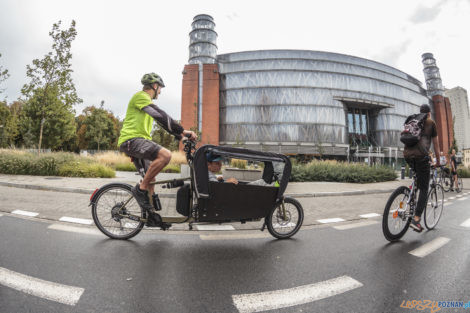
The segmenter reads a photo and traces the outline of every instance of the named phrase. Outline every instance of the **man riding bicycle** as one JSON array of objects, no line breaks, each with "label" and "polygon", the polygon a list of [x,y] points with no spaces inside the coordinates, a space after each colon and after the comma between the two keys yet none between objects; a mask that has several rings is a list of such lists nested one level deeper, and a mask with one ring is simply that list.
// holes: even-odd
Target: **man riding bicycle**
[{"label": "man riding bicycle", "polygon": [[451,163],[451,181],[452,179],[451,186],[451,191],[454,191],[454,188],[458,188],[458,184],[457,167],[456,150],[454,149],[452,149],[451,160],[450,165]]},{"label": "man riding bicycle", "polygon": [[196,140],[196,133],[185,129],[162,110],[152,103],[152,99],[157,99],[163,87],[165,86],[161,77],[154,73],[144,74],[141,80],[143,87],[142,91],[135,93],[129,102],[123,125],[118,142],[119,150],[132,157],[145,160],[146,173],[141,183],[132,188],[132,192],[137,201],[142,208],[148,210],[152,210],[153,206],[150,201],[149,194],[153,194],[153,186],[149,184],[155,180],[156,175],[171,161],[171,152],[151,140],[152,138],[150,134],[153,126],[153,119],[169,133],[180,139],[186,135],[192,140]]},{"label": "man riding bicycle", "polygon": [[434,148],[436,160],[436,166],[440,167],[440,151],[437,134],[436,124],[431,118],[430,107],[427,103],[420,106],[420,113],[427,113],[428,115],[424,123],[423,131],[420,139],[418,143],[411,147],[405,146],[404,153],[403,153],[406,161],[415,172],[417,177],[417,186],[419,190],[419,196],[414,217],[410,224],[413,229],[418,232],[422,232],[423,228],[420,223],[421,216],[425,207],[426,207],[430,176],[430,167],[429,152],[432,140]]}]

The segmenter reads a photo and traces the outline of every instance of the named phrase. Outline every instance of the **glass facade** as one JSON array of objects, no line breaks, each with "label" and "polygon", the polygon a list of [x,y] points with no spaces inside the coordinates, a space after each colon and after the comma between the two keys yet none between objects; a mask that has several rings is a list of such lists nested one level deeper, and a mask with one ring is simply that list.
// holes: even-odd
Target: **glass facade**
[{"label": "glass facade", "polygon": [[287,50],[262,50],[217,55],[220,77],[220,144],[244,143],[247,147],[251,145],[278,152],[291,153],[310,153],[315,145],[329,147],[327,153],[344,155],[348,146],[358,144],[385,147],[401,147],[399,136],[406,116],[418,112],[420,104],[429,103],[426,92],[418,80],[392,67],[369,60],[342,54],[313,51]]}]

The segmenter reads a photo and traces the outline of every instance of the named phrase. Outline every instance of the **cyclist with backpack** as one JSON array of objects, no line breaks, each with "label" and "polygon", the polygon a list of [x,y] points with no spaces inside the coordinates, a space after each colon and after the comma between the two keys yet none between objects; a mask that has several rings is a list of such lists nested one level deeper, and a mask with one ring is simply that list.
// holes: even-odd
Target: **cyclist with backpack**
[{"label": "cyclist with backpack", "polygon": [[416,232],[421,232],[423,228],[420,223],[422,213],[426,207],[430,176],[430,164],[429,153],[432,141],[434,148],[436,160],[436,166],[440,167],[440,151],[437,134],[436,124],[431,118],[431,110],[429,104],[423,104],[420,108],[420,114],[415,114],[408,117],[405,122],[405,130],[402,132],[400,140],[405,144],[404,155],[406,161],[415,172],[417,177],[417,186],[419,190],[419,195],[416,207],[415,215],[410,225]]}]

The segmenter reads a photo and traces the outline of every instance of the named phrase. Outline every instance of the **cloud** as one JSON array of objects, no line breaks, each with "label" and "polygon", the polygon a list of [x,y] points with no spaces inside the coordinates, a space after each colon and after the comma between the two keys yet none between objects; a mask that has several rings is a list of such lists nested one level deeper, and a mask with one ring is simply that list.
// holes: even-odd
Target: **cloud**
[{"label": "cloud", "polygon": [[396,67],[401,56],[406,54],[408,48],[412,42],[411,38],[406,40],[396,45],[387,47],[381,52],[374,56],[373,60],[377,60],[391,66]]},{"label": "cloud", "polygon": [[417,24],[430,22],[435,20],[441,11],[443,6],[447,0],[443,0],[431,7],[427,7],[423,5],[420,4],[410,18],[410,22]]}]

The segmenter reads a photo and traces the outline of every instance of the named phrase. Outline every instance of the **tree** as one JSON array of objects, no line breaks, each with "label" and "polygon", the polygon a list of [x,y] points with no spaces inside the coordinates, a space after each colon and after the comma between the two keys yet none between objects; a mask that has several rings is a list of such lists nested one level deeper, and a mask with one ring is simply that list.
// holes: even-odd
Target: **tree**
[{"label": "tree", "polygon": [[179,142],[175,140],[174,136],[170,134],[164,129],[160,125],[156,124],[158,125],[154,128],[152,135],[152,140],[155,142],[171,151],[175,151],[178,150]]},{"label": "tree", "polygon": [[60,99],[59,92],[57,86],[49,86],[49,90],[46,94],[41,88],[36,89],[32,97],[24,104],[20,124],[20,129],[26,146],[32,147],[39,142],[38,149],[40,149],[42,143],[53,150],[64,150],[64,145],[73,140],[76,135],[76,128],[74,112],[70,107],[64,104]]},{"label": "tree", "polygon": [[[7,69],[4,69],[3,66],[0,65],[0,84],[6,80],[10,76]],[[0,93],[1,93],[5,90],[0,88]],[[0,54],[0,58],[2,56],[1,52]]]},{"label": "tree", "polygon": [[116,149],[119,131],[120,121],[109,111],[104,109],[104,101],[102,101],[100,107],[91,106],[84,109],[82,114],[77,117],[77,127],[78,145],[80,149],[95,149],[99,150],[104,149]]},{"label": "tree", "polygon": [[[40,151],[45,133],[45,127],[50,127],[47,133],[55,138],[60,138],[63,134],[60,133],[61,129],[54,123],[59,122],[65,129],[75,128],[74,121],[74,114],[73,105],[83,102],[78,96],[71,75],[73,71],[70,62],[72,57],[71,50],[71,44],[77,34],[75,27],[75,21],[72,21],[68,30],[60,30],[61,20],[57,23],[53,24],[52,31],[48,33],[53,38],[52,50],[41,59],[34,59],[31,66],[27,64],[27,75],[31,81],[23,86],[21,92],[28,100],[28,106],[26,120],[34,124],[32,129],[27,130],[34,134],[38,131],[38,152]],[[71,138],[64,138],[61,143]],[[57,142],[54,142],[54,146],[57,146]]]}]

